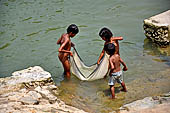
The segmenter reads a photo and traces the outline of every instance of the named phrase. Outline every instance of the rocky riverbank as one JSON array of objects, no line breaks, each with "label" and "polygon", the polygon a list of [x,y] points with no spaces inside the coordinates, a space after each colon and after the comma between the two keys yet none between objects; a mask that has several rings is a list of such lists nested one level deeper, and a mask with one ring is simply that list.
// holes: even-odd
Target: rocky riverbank
[{"label": "rocky riverbank", "polygon": [[[36,67],[30,67],[30,68],[19,71],[14,72],[11,77],[1,78],[0,79],[0,113],[86,113],[86,112],[77,108],[67,105],[57,97],[57,96],[59,92],[57,85],[56,87],[50,73],[45,71],[40,67],[38,66],[34,66]],[[170,93],[167,94],[159,95],[160,96],[148,97],[143,98],[145,99],[135,101],[131,103],[127,104],[123,106],[117,111],[113,111],[112,113],[169,113],[170,111]]]},{"label": "rocky riverbank", "polygon": [[49,72],[44,71],[41,67],[37,66],[34,67],[30,67],[30,68],[19,71],[13,73],[11,77],[1,78],[0,79],[0,113],[85,113],[85,111],[76,108],[65,104],[65,103],[56,97],[58,88],[55,85],[53,81]]}]

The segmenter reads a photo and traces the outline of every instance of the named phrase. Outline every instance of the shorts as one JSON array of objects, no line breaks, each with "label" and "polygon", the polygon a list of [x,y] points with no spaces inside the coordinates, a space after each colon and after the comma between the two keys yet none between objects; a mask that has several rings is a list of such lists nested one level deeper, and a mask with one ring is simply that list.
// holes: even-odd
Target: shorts
[{"label": "shorts", "polygon": [[115,85],[116,81],[121,84],[123,81],[121,78],[122,74],[122,71],[117,72],[113,73],[112,73],[109,79],[108,84],[109,85]]}]

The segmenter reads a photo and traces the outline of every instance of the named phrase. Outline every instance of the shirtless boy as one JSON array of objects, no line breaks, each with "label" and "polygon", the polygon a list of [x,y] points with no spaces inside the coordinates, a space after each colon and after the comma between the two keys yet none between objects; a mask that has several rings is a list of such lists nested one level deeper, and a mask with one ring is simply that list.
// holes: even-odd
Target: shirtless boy
[{"label": "shirtless boy", "polygon": [[[103,40],[105,41],[104,45],[106,45],[108,43],[113,43],[115,46],[115,53],[118,53],[119,55],[119,44],[118,40],[123,40],[123,37],[113,37],[113,36],[112,32],[107,28],[105,27],[101,29],[99,33],[99,35],[102,39]],[[103,57],[105,52],[104,47],[98,59],[97,64],[100,64],[100,62],[102,58]]]},{"label": "shirtless boy", "polygon": [[110,76],[108,84],[110,86],[110,90],[112,95],[112,99],[115,99],[114,84],[115,86],[116,81],[121,84],[121,86],[124,88],[120,91],[128,92],[127,91],[124,81],[121,79],[122,73],[120,65],[121,63],[124,66],[123,71],[127,71],[128,69],[126,65],[122,59],[121,59],[119,54],[117,53],[115,53],[115,47],[113,43],[109,43],[104,46],[104,50],[110,55],[109,62],[109,66],[110,72],[109,74]]},{"label": "shirtless boy", "polygon": [[58,57],[62,64],[64,68],[64,75],[68,78],[66,79],[70,79],[70,75],[71,75],[70,71],[70,67],[69,56],[73,56],[72,52],[70,50],[72,49],[70,48],[74,46],[74,45],[71,41],[70,37],[71,38],[74,37],[79,31],[78,27],[74,24],[71,24],[67,29],[67,33],[62,34],[62,36],[58,39],[57,44],[61,45],[60,46],[58,50],[59,52]]}]

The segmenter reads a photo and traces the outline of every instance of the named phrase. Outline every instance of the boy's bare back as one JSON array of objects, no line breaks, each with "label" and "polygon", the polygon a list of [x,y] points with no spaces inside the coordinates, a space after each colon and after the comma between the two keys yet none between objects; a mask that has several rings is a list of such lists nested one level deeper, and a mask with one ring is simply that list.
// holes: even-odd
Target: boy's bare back
[{"label": "boy's bare back", "polygon": [[123,66],[123,71],[127,71],[128,69],[124,61],[121,59],[119,54],[115,54],[111,56],[110,55],[109,62],[111,67],[109,68],[111,68],[110,73],[113,73],[121,71],[121,65],[120,67],[121,63],[124,67]]},{"label": "boy's bare back", "polygon": [[110,64],[111,68],[110,74],[111,73],[113,73],[121,71],[120,62],[120,56],[117,54],[112,55],[109,59]]}]

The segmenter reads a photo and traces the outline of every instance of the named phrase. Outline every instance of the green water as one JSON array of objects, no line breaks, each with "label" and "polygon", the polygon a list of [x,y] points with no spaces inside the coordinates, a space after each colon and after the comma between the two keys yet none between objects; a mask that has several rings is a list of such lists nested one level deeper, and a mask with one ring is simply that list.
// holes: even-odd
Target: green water
[{"label": "green water", "polygon": [[[74,105],[78,104],[80,108],[85,108],[89,111],[94,112],[105,112],[116,108],[123,104],[124,104],[125,96],[118,96],[118,100],[112,101],[108,100],[109,95],[107,83],[107,80],[100,80],[92,82],[83,82],[73,77],[69,82],[63,81],[62,72],[63,74],[63,69],[57,57],[57,50],[59,46],[55,45],[57,40],[66,29],[69,24],[74,23],[78,25],[81,32],[72,39],[76,46],[76,48],[82,58],[86,64],[91,64],[96,62],[104,43],[98,35],[99,30],[103,27],[106,26],[111,29],[115,36],[123,36],[124,40],[120,42],[120,53],[122,58],[126,63],[129,69],[125,74],[125,82],[130,84],[133,81],[141,78],[156,77],[158,72],[170,69],[170,49],[166,49],[163,52],[153,44],[148,41],[144,35],[143,26],[143,21],[144,19],[170,9],[170,0],[71,0],[16,0],[0,0],[0,77],[10,76],[12,72],[32,66],[38,65],[51,73],[57,85],[59,84],[64,96],[60,95],[61,98],[65,98],[69,104]],[[76,98],[69,99],[71,95],[77,95]],[[123,93],[118,93],[118,95],[126,95]],[[106,111],[103,110],[105,106]],[[167,76],[169,73],[165,73]]]}]

